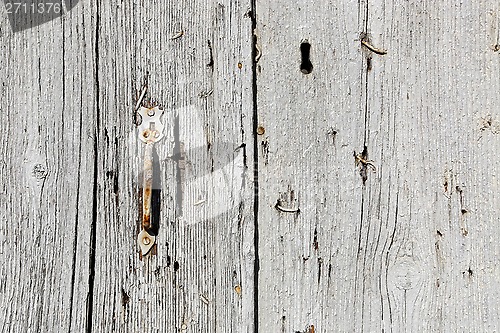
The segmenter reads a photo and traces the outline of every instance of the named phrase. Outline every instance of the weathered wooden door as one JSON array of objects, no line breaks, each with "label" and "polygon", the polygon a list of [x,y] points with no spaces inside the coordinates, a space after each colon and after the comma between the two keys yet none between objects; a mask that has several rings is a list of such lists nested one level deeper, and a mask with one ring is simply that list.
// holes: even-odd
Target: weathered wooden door
[{"label": "weathered wooden door", "polygon": [[[276,332],[299,333],[336,332],[494,332],[500,330],[500,193],[498,154],[500,150],[500,2],[491,0],[454,2],[388,1],[243,1],[58,1],[61,13],[50,12],[47,1],[5,1],[0,28],[0,132],[4,138],[0,150],[0,332]],[[134,117],[135,94],[147,76],[148,93],[165,107],[165,137],[155,147],[154,219],[159,225],[155,254],[140,259],[136,238],[140,228],[142,144],[139,140]]]}]

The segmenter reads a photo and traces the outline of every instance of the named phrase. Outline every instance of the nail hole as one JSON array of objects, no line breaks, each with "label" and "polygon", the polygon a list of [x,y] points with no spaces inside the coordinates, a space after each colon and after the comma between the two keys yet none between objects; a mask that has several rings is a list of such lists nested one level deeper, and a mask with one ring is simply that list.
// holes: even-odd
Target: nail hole
[{"label": "nail hole", "polygon": [[257,134],[259,135],[263,135],[265,132],[265,128],[262,126],[258,126],[257,129]]},{"label": "nail hole", "polygon": [[302,60],[300,67],[300,69],[303,74],[308,74],[312,72],[313,68],[313,66],[310,60],[310,53],[311,45],[308,41],[304,41],[303,43],[302,41],[300,48],[301,52]]}]

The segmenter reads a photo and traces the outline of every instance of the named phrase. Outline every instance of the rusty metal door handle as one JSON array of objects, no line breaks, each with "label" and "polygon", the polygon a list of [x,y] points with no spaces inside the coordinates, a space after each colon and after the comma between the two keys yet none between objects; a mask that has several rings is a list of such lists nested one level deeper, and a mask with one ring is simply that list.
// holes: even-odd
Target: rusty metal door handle
[{"label": "rusty metal door handle", "polygon": [[140,117],[141,121],[138,127],[139,138],[145,145],[144,153],[143,176],[143,184],[142,211],[143,209],[141,228],[137,241],[141,251],[142,256],[148,254],[155,244],[156,236],[151,233],[151,199],[153,187],[153,145],[163,138],[163,132],[164,126],[161,122],[160,118],[164,111],[155,106],[150,108],[140,107],[137,112]]}]

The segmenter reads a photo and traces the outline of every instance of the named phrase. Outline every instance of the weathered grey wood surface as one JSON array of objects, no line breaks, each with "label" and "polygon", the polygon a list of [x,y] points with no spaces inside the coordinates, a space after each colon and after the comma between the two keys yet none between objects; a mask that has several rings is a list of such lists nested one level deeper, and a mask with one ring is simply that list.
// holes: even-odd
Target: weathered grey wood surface
[{"label": "weathered grey wood surface", "polygon": [[[0,321],[4,332],[94,331],[98,332],[173,331],[252,332],[254,324],[253,113],[252,66],[252,20],[250,2],[221,1],[217,2],[167,3],[163,1],[109,3],[84,1],[62,19],[58,19],[34,29],[12,34],[6,20],[2,21],[2,101],[1,124],[7,145],[2,148],[2,272]],[[139,190],[142,147],[138,145],[133,116],[133,88],[139,88],[148,71],[150,93],[166,107],[167,136],[157,150],[162,175],[160,229],[156,256],[140,262],[136,242],[138,228]],[[180,31],[185,31],[180,39],[171,40]]]},{"label": "weathered grey wood surface", "polygon": [[[497,262],[500,257],[498,155],[500,148],[500,117],[498,105],[500,90],[500,3],[490,0],[475,2],[293,1],[139,1],[101,2],[82,0],[67,15],[31,29],[12,34],[5,14],[0,25],[0,131],[5,141],[0,147],[0,332],[9,332],[431,332],[492,332],[500,330],[500,275]],[[148,72],[149,93],[165,106],[166,137],[156,145],[156,162],[161,178],[155,188],[160,211],[156,255],[140,260],[136,243],[139,226],[142,152],[133,121],[134,93]],[[300,72],[302,42],[311,44],[312,73]],[[388,53],[376,54],[360,44],[362,40]]]},{"label": "weathered grey wood surface", "polygon": [[95,22],[92,16],[95,8],[88,3],[82,3],[68,16],[31,29],[12,34],[2,8],[0,43],[0,78],[1,82],[0,129],[3,139],[0,148],[0,332],[85,332],[87,299],[89,288],[90,244],[93,204],[94,153],[95,113],[95,57],[94,48]]},{"label": "weathered grey wood surface", "polygon": [[[258,119],[267,132],[259,138],[259,258],[259,329],[266,332],[313,332],[347,332],[495,332],[500,326],[498,294],[500,278],[498,267],[500,237],[498,230],[498,162],[498,110],[500,57],[494,46],[499,44],[500,8],[497,1],[483,1],[479,3],[382,1],[341,2],[317,1],[292,3],[257,2],[257,34],[262,53],[258,74]],[[364,186],[352,152],[362,152],[364,147],[377,169],[375,173],[369,171]],[[312,74],[299,73],[300,56],[298,49],[303,38],[311,43]],[[365,32],[371,45],[389,51],[386,55],[375,54],[359,44]],[[287,209],[300,209],[300,213],[280,212],[275,207],[277,201]]]},{"label": "weathered grey wood surface", "polygon": [[[99,109],[98,164],[98,191],[95,272],[92,319],[93,326],[99,331],[208,332],[253,332],[253,177],[252,100],[251,19],[248,15],[250,3],[223,1],[170,2],[102,3],[97,6],[98,24],[97,39]],[[137,253],[136,237],[138,230],[139,187],[137,169],[142,166],[142,147],[137,145],[137,136],[131,112],[135,103],[131,98],[131,91],[139,85],[145,72],[150,73],[149,92],[166,106],[166,137],[157,146],[162,181],[160,226],[156,257],[140,262]],[[171,39],[181,31],[181,38]]]}]

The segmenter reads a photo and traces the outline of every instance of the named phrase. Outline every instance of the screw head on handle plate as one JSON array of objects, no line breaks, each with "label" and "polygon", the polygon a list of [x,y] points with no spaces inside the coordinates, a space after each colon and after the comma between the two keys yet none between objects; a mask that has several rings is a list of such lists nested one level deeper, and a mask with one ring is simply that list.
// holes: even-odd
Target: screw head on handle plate
[{"label": "screw head on handle plate", "polygon": [[156,237],[152,235],[151,235],[146,231],[143,229],[139,234],[137,239],[139,247],[140,247],[142,256],[143,256],[147,255],[154,245],[155,243]]}]

